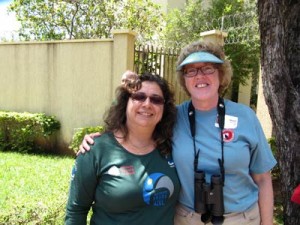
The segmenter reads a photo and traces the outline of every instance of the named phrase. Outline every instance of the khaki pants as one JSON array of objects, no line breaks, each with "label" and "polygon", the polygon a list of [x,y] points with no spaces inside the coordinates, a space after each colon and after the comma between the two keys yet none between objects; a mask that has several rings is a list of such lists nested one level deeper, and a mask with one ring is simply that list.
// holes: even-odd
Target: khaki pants
[{"label": "khaki pants", "polygon": [[[233,213],[225,214],[224,217],[224,221],[222,225],[260,225],[260,216],[258,204],[256,203],[252,208],[244,212],[238,213]],[[186,207],[185,207],[180,204],[178,204],[176,208],[176,212],[175,216],[174,225],[204,225],[204,224],[201,220],[201,214],[199,214],[190,210],[187,210]],[[212,225],[212,223],[207,223],[207,225]]]}]

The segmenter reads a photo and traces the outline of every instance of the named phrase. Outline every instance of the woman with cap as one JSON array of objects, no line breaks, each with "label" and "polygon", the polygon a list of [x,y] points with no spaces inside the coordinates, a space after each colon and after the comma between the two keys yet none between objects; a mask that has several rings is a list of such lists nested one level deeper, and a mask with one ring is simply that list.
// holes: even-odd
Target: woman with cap
[{"label": "woman with cap", "polygon": [[[177,74],[179,82],[191,99],[177,106],[177,121],[174,129],[173,142],[173,157],[181,184],[181,188],[175,218],[175,225],[194,225],[213,224],[236,225],[273,225],[273,191],[270,170],[276,165],[276,161],[271,151],[259,122],[253,110],[247,106],[223,99],[222,95],[230,83],[232,74],[231,64],[225,57],[224,51],[220,46],[209,43],[199,41],[191,44],[182,49],[177,62]],[[86,136],[80,147],[81,152],[89,149],[88,144],[93,142],[90,136]]]},{"label": "woman with cap", "polygon": [[273,192],[270,171],[276,164],[260,124],[253,110],[247,106],[226,100],[221,97],[231,80],[232,72],[230,62],[225,59],[223,49],[219,46],[203,42],[195,42],[182,49],[177,62],[177,74],[180,84],[191,97],[191,101],[186,101],[177,107],[177,121],[174,132],[173,141],[173,157],[182,186],[175,221],[177,225],[191,224],[196,225],[207,223],[233,225],[237,224],[266,225],[273,225]]}]

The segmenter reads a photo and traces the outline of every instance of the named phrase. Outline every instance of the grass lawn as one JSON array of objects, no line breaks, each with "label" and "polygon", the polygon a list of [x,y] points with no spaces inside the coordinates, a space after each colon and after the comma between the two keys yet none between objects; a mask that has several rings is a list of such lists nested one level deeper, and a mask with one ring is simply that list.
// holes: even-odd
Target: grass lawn
[{"label": "grass lawn", "polygon": [[0,152],[0,210],[0,224],[6,225],[19,224],[63,224],[65,209],[68,193],[71,170],[74,160],[72,157],[66,157],[34,155],[30,155],[7,152]]}]

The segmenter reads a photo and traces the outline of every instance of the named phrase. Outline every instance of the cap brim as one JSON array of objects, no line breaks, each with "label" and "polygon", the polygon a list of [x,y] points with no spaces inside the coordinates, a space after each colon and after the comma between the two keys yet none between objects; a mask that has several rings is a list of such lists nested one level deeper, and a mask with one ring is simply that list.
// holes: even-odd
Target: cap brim
[{"label": "cap brim", "polygon": [[224,61],[212,54],[207,52],[199,51],[201,52],[195,52],[186,57],[183,61],[176,69],[177,71],[182,69],[182,67],[188,64],[203,62],[215,63],[219,63],[220,64],[224,63]]}]

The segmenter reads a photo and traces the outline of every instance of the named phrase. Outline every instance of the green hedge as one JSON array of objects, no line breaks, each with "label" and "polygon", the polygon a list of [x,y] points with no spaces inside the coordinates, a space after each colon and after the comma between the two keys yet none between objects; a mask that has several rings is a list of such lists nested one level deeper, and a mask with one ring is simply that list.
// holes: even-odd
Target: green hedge
[{"label": "green hedge", "polygon": [[90,127],[78,128],[74,134],[70,145],[69,146],[70,150],[71,148],[75,153],[79,150],[79,146],[81,143],[86,133],[87,134],[98,132],[103,132],[104,130],[103,126],[96,126],[94,127]]},{"label": "green hedge", "polygon": [[25,152],[23,153],[33,152],[39,150],[39,146],[35,146],[35,140],[42,137],[47,137],[56,131],[60,129],[60,123],[52,116],[48,116],[42,113],[34,113],[36,114],[26,112],[22,113],[12,112],[0,111],[0,150],[4,151],[8,150],[12,151]]}]

